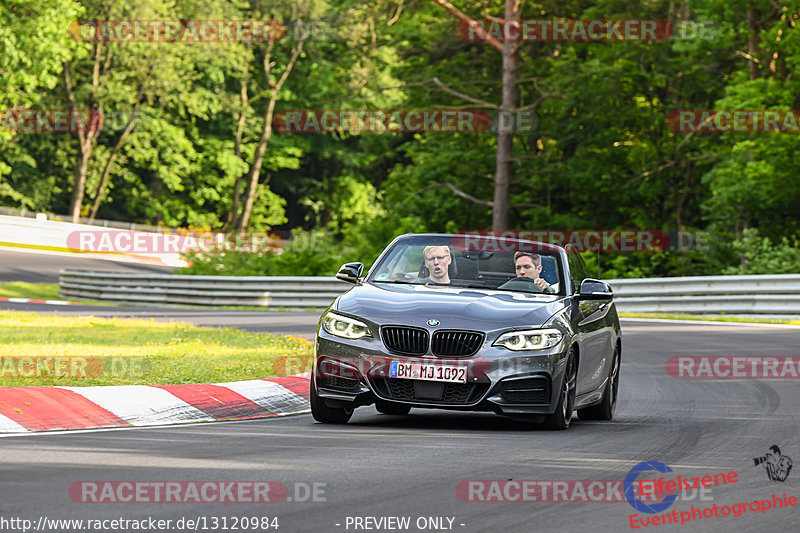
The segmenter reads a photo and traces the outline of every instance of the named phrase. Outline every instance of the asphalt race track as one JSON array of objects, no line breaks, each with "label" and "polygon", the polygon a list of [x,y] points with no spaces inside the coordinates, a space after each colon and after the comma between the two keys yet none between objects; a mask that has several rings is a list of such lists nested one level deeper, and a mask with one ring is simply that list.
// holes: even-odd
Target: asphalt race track
[{"label": "asphalt race track", "polygon": [[[622,480],[641,461],[661,461],[685,478],[736,471],[736,482],[713,488],[710,493],[687,492],[664,513],[692,513],[692,505],[699,509],[770,499],[773,494],[800,497],[800,472],[795,468],[784,482],[770,481],[763,466],[755,466],[753,460],[777,443],[784,456],[800,459],[800,390],[795,379],[750,380],[746,379],[691,380],[669,377],[664,362],[675,355],[797,356],[800,330],[789,328],[623,321],[623,360],[620,397],[614,422],[602,423],[575,421],[567,432],[549,432],[489,414],[452,413],[414,409],[408,417],[380,415],[371,407],[360,409],[347,426],[319,425],[308,415],[250,421],[158,428],[28,435],[0,439],[1,516],[31,519],[36,526],[38,519],[171,519],[171,530],[183,532],[174,525],[182,517],[199,521],[198,530],[221,531],[246,517],[277,517],[281,532],[394,531],[629,531],[631,515],[657,516],[638,512],[627,502],[581,501],[580,494],[567,493],[572,501],[481,502],[460,500],[456,488],[465,480]],[[286,487],[288,496],[277,503],[82,503],[76,481],[108,481],[213,481],[278,481]],[[651,525],[647,531],[798,531],[800,507],[789,507],[695,520],[683,525]],[[386,517],[410,517],[408,528],[388,521],[396,529],[375,526]],[[292,313],[296,329],[310,318]],[[475,491],[473,499],[491,492]]]},{"label": "asphalt race track", "polygon": [[78,269],[82,270],[168,274],[174,271],[173,267],[127,262],[114,261],[88,257],[77,254],[73,255],[62,253],[58,253],[15,251],[0,249],[0,282],[19,281],[33,283],[58,283],[60,269]]}]

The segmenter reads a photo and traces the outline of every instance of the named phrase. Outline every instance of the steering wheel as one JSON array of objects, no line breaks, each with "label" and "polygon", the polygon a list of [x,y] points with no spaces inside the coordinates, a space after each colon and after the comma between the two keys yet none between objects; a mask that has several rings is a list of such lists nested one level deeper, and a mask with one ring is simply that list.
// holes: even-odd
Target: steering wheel
[{"label": "steering wheel", "polygon": [[537,286],[534,279],[526,277],[516,277],[504,283],[498,287],[498,289],[517,290],[527,292],[532,292],[545,293],[542,289]]}]

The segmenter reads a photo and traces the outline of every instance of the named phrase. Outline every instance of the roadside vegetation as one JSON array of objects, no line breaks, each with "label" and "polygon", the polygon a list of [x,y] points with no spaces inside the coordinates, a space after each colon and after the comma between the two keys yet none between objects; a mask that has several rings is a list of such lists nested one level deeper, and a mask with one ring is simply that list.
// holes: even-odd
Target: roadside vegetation
[{"label": "roadside vegetation", "polygon": [[[594,263],[601,278],[800,272],[800,222],[796,125],[785,132],[688,132],[667,121],[678,110],[797,110],[800,76],[795,75],[800,49],[796,36],[797,4],[784,2],[718,0],[630,2],[623,0],[568,2],[366,1],[236,2],[232,0],[105,2],[94,0],[16,0],[0,3],[0,34],[5,45],[0,82],[0,110],[103,110],[103,127],[83,132],[17,131],[9,113],[0,129],[0,205],[61,214],[193,229],[293,232],[297,240],[314,235],[313,249],[295,243],[283,254],[227,254],[198,259],[188,273],[287,275],[331,275],[344,260],[370,263],[390,239],[403,232],[457,232],[473,230],[633,230],[708,233],[707,245],[656,253],[607,253]],[[675,22],[674,34],[656,41],[597,42],[525,40],[513,47],[515,80],[495,38],[467,40],[458,32],[458,19],[502,19],[506,3],[520,11],[511,19],[665,19]],[[287,110],[455,110],[515,109],[520,122],[513,133],[480,128],[449,132],[384,129],[323,128],[289,131],[281,117]],[[121,38],[108,26],[112,39],[98,39],[77,20],[286,20],[287,36],[277,41],[183,42],[140,42]],[[311,35],[303,31],[297,21],[315,21]]]},{"label": "roadside vegetation", "polygon": [[307,371],[314,347],[310,341],[292,336],[246,332],[233,328],[217,328],[199,327],[188,323],[94,317],[90,316],[68,317],[16,312],[0,312],[0,386],[41,385],[68,385],[72,386],[145,384],[150,385],[199,383],[212,383],[273,377]]},{"label": "roadside vegetation", "polygon": [[38,283],[16,282],[4,282],[0,284],[0,297],[13,298],[44,299],[42,300],[55,300],[59,299],[58,292],[60,286],[56,283]]}]

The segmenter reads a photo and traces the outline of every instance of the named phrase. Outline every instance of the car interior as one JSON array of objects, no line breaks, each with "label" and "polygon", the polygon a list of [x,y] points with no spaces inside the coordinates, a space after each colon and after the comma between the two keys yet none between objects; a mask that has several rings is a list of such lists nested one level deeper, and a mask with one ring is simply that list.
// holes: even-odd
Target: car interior
[{"label": "car interior", "polygon": [[[501,254],[494,258],[492,253],[485,252],[478,254],[467,252],[453,253],[453,259],[450,264],[448,271],[451,282],[457,282],[463,280],[478,284],[490,288],[495,288],[516,277],[515,269],[510,265],[508,254]],[[542,269],[540,276],[552,286],[558,283],[558,273],[555,257],[542,255]],[[423,260],[416,275],[422,279],[427,278],[430,273]]]}]

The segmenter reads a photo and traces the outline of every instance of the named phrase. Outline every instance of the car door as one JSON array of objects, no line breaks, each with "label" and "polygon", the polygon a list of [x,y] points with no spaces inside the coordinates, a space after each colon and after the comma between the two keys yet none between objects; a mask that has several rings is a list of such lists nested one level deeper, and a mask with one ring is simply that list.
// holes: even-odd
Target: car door
[{"label": "car door", "polygon": [[577,307],[576,317],[577,329],[579,336],[580,360],[577,389],[578,394],[583,394],[594,390],[601,386],[608,373],[608,365],[612,364],[611,355],[613,351],[613,340],[614,332],[613,328],[606,318],[609,310],[609,303],[598,301],[579,301],[575,299],[581,284],[588,276],[585,263],[578,252],[567,246],[567,256],[570,273],[576,291],[573,295],[573,306]]}]

